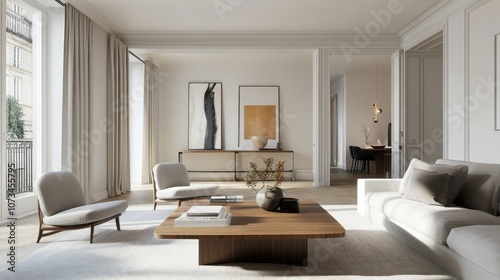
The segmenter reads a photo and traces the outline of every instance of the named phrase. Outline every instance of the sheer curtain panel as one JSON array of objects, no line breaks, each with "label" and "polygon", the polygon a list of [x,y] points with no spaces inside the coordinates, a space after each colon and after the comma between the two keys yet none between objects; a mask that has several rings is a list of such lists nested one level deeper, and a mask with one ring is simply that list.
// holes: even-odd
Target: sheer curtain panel
[{"label": "sheer curtain panel", "polygon": [[82,186],[87,202],[91,202],[89,184],[89,157],[92,147],[88,141],[90,116],[89,104],[91,84],[90,77],[90,73],[92,53],[93,22],[86,16],[69,4],[66,4],[65,9],[64,57],[63,92],[62,103],[63,107],[62,126],[62,170],[69,171],[75,175]]},{"label": "sheer curtain panel", "polygon": [[130,156],[129,133],[129,68],[128,47],[119,40],[114,35],[110,35],[109,40],[108,65],[108,113],[109,129],[107,146],[108,186],[108,196],[111,197],[117,196],[130,191]]},{"label": "sheer curtain panel", "polygon": [[154,166],[157,162],[158,140],[158,120],[159,86],[160,82],[159,77],[159,68],[151,62],[146,60],[145,62],[144,91],[144,100],[143,149],[142,172],[142,176],[141,183],[145,184],[152,183],[151,173]]}]

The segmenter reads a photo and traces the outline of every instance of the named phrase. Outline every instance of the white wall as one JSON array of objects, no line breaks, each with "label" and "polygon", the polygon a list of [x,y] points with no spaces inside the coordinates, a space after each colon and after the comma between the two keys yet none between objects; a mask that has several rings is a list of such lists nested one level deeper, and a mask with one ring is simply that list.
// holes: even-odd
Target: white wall
[{"label": "white wall", "polygon": [[500,148],[498,148],[500,141],[500,131],[494,131],[495,107],[495,96],[494,85],[495,81],[494,77],[495,73],[495,56],[494,39],[495,35],[500,34],[500,17],[497,15],[500,10],[500,1],[491,1],[471,12],[469,16],[469,79],[468,96],[467,100],[469,116],[469,160],[472,161],[492,163],[500,163]]},{"label": "white wall", "polygon": [[464,25],[465,27],[465,11],[460,11],[449,18],[448,25],[448,31],[445,35],[444,41],[446,42],[447,57],[444,57],[444,63],[447,70],[444,77],[445,89],[444,94],[445,98],[444,111],[445,109],[444,124],[444,157],[451,159],[462,160],[466,159],[466,135],[464,114],[465,86],[465,53],[466,39]]},{"label": "white wall", "polygon": [[160,95],[160,117],[162,121],[160,135],[160,161],[177,161],[177,152],[187,149],[188,137],[187,125],[188,121],[188,82],[222,82],[222,140],[223,149],[236,149],[238,145],[238,86],[243,85],[276,85],[280,87],[280,140],[282,149],[295,151],[295,167],[298,179],[312,179],[312,52],[304,51],[259,51],[261,52],[187,53],[164,54],[165,63],[161,67],[160,78],[161,82]]}]

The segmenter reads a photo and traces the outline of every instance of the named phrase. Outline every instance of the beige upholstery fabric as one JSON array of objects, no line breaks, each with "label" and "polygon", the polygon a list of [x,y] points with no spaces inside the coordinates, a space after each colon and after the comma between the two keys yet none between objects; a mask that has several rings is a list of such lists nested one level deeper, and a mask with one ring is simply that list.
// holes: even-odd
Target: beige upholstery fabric
[{"label": "beige upholstery fabric", "polygon": [[153,172],[155,180],[155,185],[158,191],[160,190],[172,187],[181,186],[189,186],[190,184],[188,175],[187,170],[183,164],[177,163],[161,163],[153,166]]},{"label": "beige upholstery fabric", "polygon": [[459,207],[443,207],[425,204],[421,202],[401,198],[399,192],[378,192],[367,194],[366,199],[370,208],[383,214],[395,222],[413,229],[425,235],[439,243],[445,244],[449,234],[452,229],[457,227],[473,225],[500,225],[500,218],[494,216],[477,210],[466,209]]},{"label": "beige upholstery fabric", "polygon": [[84,197],[82,189],[76,178],[72,173],[63,171],[58,172],[51,172],[43,174],[35,183],[35,188],[43,216],[43,222],[48,225],[62,226],[77,225],[90,223],[105,219],[124,212],[129,205],[125,200],[121,200],[85,205]]},{"label": "beige upholstery fabric", "polygon": [[200,185],[198,186],[185,186],[173,187],[161,190],[157,192],[157,198],[162,199],[175,199],[192,197],[209,196],[215,194],[219,187],[216,185]]},{"label": "beige upholstery fabric", "polygon": [[72,173],[63,171],[58,172],[52,172],[44,174],[35,182],[35,189],[39,200],[42,213],[46,216],[50,216],[62,211],[75,207],[86,205],[82,188],[76,177]]},{"label": "beige upholstery fabric", "polygon": [[448,238],[448,246],[455,252],[496,275],[500,275],[500,226],[484,225],[477,225],[475,226],[471,226],[456,228],[452,230]]},{"label": "beige upholstery fabric", "polygon": [[102,220],[120,213],[124,213],[128,206],[128,203],[124,200],[118,200],[116,201],[104,202],[100,203],[85,205],[78,207],[69,209],[65,211],[60,212],[55,215],[43,217],[43,223],[50,225],[62,226],[86,224]]},{"label": "beige upholstery fabric", "polygon": [[215,194],[219,187],[215,184],[211,185],[203,185],[191,186],[190,183],[187,171],[184,165],[180,163],[161,163],[154,166],[153,171],[154,178],[157,191],[157,198],[162,199],[174,199],[194,197],[207,196]]},{"label": "beige upholstery fabric", "polygon": [[419,201],[427,204],[445,206],[447,203],[447,186],[451,176],[446,173],[441,173],[423,170],[415,168],[409,182],[409,186],[406,187],[405,192],[400,196],[403,198]]},{"label": "beige upholstery fabric", "polygon": [[447,187],[447,193],[446,200],[448,204],[452,204],[456,198],[462,187],[467,176],[468,172],[468,166],[464,164],[448,164],[437,162],[439,164],[430,164],[419,160],[414,158],[411,162],[404,176],[400,186],[400,192],[405,192],[405,188],[408,187],[408,184],[414,169],[415,168],[421,169],[423,170],[450,174],[451,176],[450,180]]}]

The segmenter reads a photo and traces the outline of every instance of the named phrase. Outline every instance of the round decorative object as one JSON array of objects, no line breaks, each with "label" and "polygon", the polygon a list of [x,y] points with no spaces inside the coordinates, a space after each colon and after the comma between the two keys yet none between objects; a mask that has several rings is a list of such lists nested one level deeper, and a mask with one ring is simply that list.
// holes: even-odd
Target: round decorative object
[{"label": "round decorative object", "polygon": [[266,187],[264,187],[257,193],[256,198],[256,202],[259,207],[268,211],[276,211],[280,205],[281,199],[285,197],[285,193],[284,190],[278,187],[274,187],[270,189]]},{"label": "round decorative object", "polygon": [[251,138],[252,145],[259,150],[264,148],[267,144],[268,140],[265,136],[253,136],[249,137]]}]

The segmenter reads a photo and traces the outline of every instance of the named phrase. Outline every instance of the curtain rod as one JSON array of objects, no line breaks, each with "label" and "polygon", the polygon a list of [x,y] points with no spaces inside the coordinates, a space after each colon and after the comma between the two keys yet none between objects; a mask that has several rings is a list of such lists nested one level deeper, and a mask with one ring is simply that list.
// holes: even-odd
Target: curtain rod
[{"label": "curtain rod", "polygon": [[[136,58],[143,63],[145,63],[143,59],[142,59],[138,56],[132,52],[130,51],[128,52]],[[65,3],[60,0],[55,0],[55,2],[56,2],[63,6],[64,8],[66,5],[66,3]]]},{"label": "curtain rod", "polygon": [[135,54],[133,52],[129,51],[129,55],[130,54],[136,58],[143,63],[145,63],[145,61]]}]

